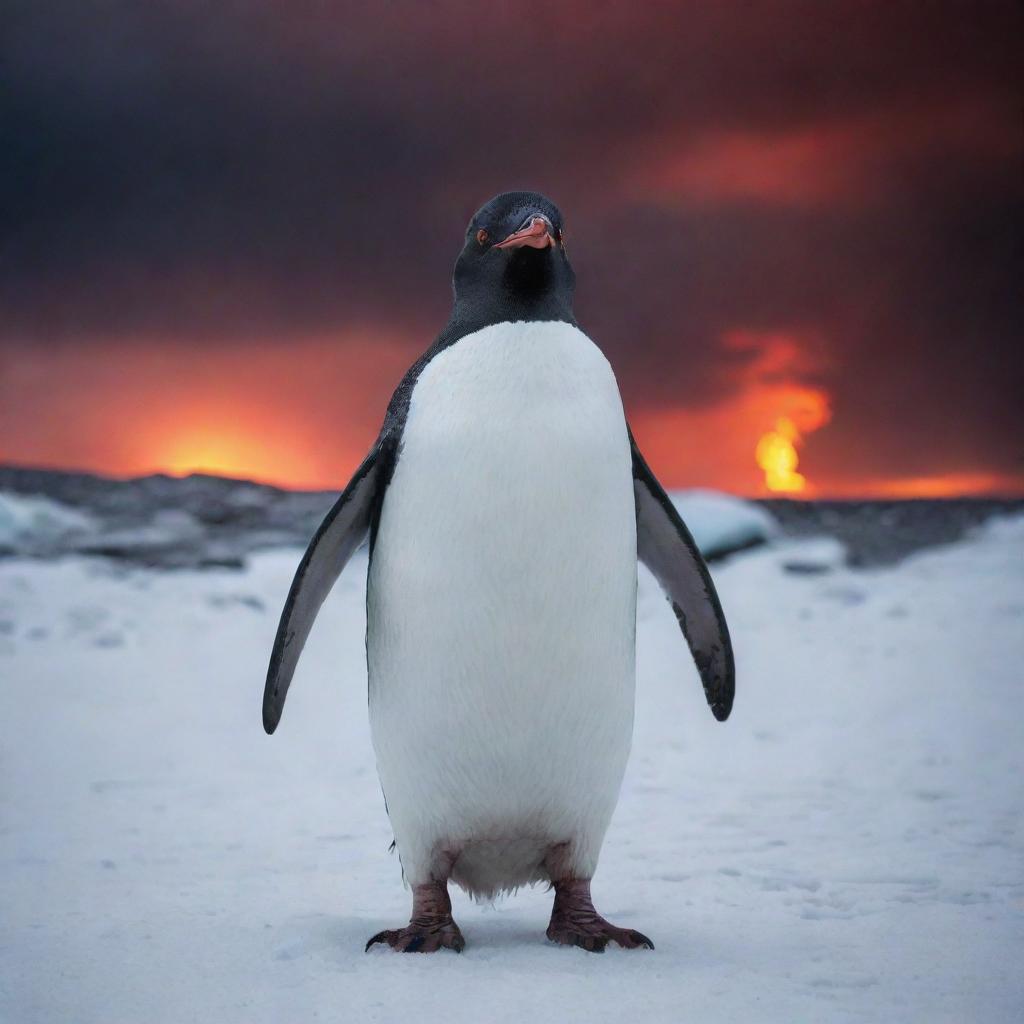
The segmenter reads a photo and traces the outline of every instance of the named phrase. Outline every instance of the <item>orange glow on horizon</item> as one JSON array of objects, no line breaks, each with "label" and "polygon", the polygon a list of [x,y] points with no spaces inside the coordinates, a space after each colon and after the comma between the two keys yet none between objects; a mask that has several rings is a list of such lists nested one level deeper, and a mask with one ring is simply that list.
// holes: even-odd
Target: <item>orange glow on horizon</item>
[{"label": "orange glow on horizon", "polygon": [[1024,479],[1003,474],[959,472],[927,476],[866,479],[853,482],[839,481],[823,486],[821,496],[838,500],[887,500],[1024,497]]},{"label": "orange glow on horizon", "polygon": [[187,432],[177,433],[172,430],[153,460],[160,471],[179,476],[198,473],[244,478],[301,489],[314,481],[318,470],[301,447],[280,439],[268,438],[257,430],[248,430],[235,426],[211,426],[200,429],[190,428]]},{"label": "orange glow on horizon", "polygon": [[[222,345],[184,347],[154,339],[130,339],[106,344],[99,359],[95,349],[61,351],[39,347],[5,367],[4,390],[17,399],[0,404],[0,462],[94,472],[123,478],[163,471],[172,475],[207,472],[298,489],[340,489],[363,457],[377,431],[392,387],[417,352],[404,338],[366,333],[302,336],[269,345],[259,339]],[[59,410],[43,416],[25,414],[37,408]]]},{"label": "orange glow on horizon", "polygon": [[[202,472],[258,481],[286,488],[340,490],[372,444],[393,387],[418,351],[415,340],[367,334],[297,337],[287,346],[253,343],[186,349],[152,339],[108,344],[98,359],[95,350],[62,351],[41,346],[4,367],[4,400],[0,402],[0,462],[94,472],[125,478],[161,471],[175,475]],[[668,488],[707,487],[747,496],[790,495],[801,498],[892,498],[1024,495],[1024,474],[987,472],[956,464],[930,475],[865,474],[825,463],[811,435],[830,421],[830,401],[826,391],[803,382],[822,377],[813,334],[737,330],[722,336],[721,343],[734,354],[737,367],[728,392],[711,403],[695,406],[629,404],[631,426],[652,468]],[[793,451],[774,449],[769,459],[777,474],[768,480],[754,453],[767,434],[780,434]]]}]

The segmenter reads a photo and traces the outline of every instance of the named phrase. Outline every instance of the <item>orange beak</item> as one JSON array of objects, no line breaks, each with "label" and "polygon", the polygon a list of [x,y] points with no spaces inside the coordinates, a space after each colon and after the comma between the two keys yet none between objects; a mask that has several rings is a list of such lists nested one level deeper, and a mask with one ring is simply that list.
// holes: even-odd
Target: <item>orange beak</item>
[{"label": "orange beak", "polygon": [[532,218],[529,225],[510,235],[501,242],[496,244],[494,248],[505,248],[528,247],[539,249],[547,248],[553,244],[553,240],[550,230],[550,223],[543,217],[538,215]]}]

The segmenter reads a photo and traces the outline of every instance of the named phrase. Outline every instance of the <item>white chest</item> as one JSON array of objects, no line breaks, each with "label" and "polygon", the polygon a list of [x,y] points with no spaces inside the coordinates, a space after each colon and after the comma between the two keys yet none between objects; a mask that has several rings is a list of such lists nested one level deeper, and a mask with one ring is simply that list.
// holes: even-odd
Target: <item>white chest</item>
[{"label": "white chest", "polygon": [[[621,401],[610,365],[595,345],[580,330],[565,323],[508,323],[492,326],[466,338],[436,357],[424,370],[413,393],[397,470],[389,490],[388,505],[397,506],[399,495],[444,506],[447,515],[479,523],[485,510],[515,512],[559,530],[574,510],[572,502],[590,488],[621,490],[629,472],[629,450]],[[573,521],[574,529],[586,531],[589,516]]]},{"label": "white chest", "polygon": [[616,591],[635,577],[635,516],[628,437],[616,381],[606,358],[577,328],[561,323],[517,323],[492,326],[462,340],[427,364],[414,390],[397,465],[385,498],[371,573],[371,594],[386,599],[407,632],[412,621],[430,620],[433,638],[474,631],[483,641],[490,632],[499,643],[502,622],[479,623],[476,617],[503,605],[507,624],[525,624],[534,616],[556,615],[563,623],[601,608],[601,592],[610,585]]}]

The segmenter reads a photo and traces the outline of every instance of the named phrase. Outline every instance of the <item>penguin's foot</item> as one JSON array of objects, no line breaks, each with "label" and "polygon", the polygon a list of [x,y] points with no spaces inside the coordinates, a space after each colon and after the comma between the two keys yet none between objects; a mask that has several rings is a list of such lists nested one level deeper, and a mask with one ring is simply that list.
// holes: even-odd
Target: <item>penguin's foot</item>
[{"label": "penguin's foot", "polygon": [[616,927],[599,915],[593,905],[590,893],[590,880],[571,879],[554,882],[555,898],[550,922],[546,934],[548,939],[559,944],[574,945],[591,952],[602,953],[610,941],[628,949],[641,948],[654,949],[654,944],[648,937],[635,930]]},{"label": "penguin's foot", "polygon": [[372,937],[365,946],[367,952],[375,943],[385,943],[398,952],[434,952],[446,947],[460,953],[466,944],[456,923],[449,918],[446,922],[428,927],[413,923],[402,929],[381,931]]},{"label": "penguin's foot", "polygon": [[460,930],[451,915],[451,903],[445,882],[432,882],[413,887],[413,912],[409,925],[401,929],[381,931],[369,939],[365,948],[367,952],[375,943],[386,943],[394,950],[402,952],[434,952],[446,947],[460,953],[466,944]]}]

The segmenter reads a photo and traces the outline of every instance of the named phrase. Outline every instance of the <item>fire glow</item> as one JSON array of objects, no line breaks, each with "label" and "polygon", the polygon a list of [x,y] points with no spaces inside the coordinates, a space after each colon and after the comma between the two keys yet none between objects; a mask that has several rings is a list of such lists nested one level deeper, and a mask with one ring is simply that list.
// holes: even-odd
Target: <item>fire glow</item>
[{"label": "fire glow", "polygon": [[[256,479],[286,487],[338,488],[346,481],[375,437],[390,392],[416,353],[416,340],[367,331],[362,334],[289,337],[287,346],[256,338],[245,345],[212,342],[199,354],[160,338],[141,338],[78,348],[36,346],[0,368],[0,460],[42,467],[75,468],[117,476],[203,471]],[[658,406],[643,401],[643,390],[629,407],[632,429],[650,464],[671,487],[706,487],[749,496],[786,495],[803,498],[921,498],[1024,494],[1021,475],[960,464],[922,465],[915,475],[886,475],[884,464],[856,474],[836,460],[835,446],[814,447],[812,435],[830,420],[831,395],[816,382],[823,377],[821,365],[806,355],[816,346],[813,335],[736,331],[722,340],[734,359],[731,391],[710,404]],[[61,415],[39,413],[57,407]]]},{"label": "fire glow", "polygon": [[764,434],[758,442],[755,452],[756,461],[764,473],[764,481],[768,491],[784,493],[796,493],[806,490],[806,478],[797,469],[799,458],[796,447],[796,442],[801,439],[793,421],[783,416],[776,422],[775,429]]},{"label": "fire glow", "polygon": [[823,393],[807,389],[796,392],[801,400],[790,415],[783,415],[777,419],[773,428],[762,435],[755,448],[755,459],[764,475],[764,485],[769,492],[783,494],[798,494],[808,491],[808,482],[805,476],[797,470],[800,462],[798,447],[803,441],[804,435],[824,425],[830,416],[827,398]]}]

